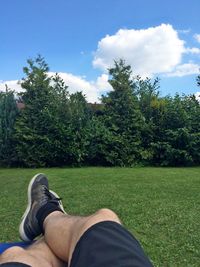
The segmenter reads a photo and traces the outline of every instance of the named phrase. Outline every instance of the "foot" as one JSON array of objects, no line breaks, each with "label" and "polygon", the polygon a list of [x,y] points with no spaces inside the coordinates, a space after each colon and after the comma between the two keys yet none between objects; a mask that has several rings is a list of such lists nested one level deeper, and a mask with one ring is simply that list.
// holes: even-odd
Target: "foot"
[{"label": "foot", "polygon": [[41,234],[42,230],[37,219],[37,214],[40,208],[50,202],[56,204],[64,213],[64,209],[61,201],[58,195],[54,192],[49,190],[49,187],[47,177],[43,174],[36,174],[32,179],[29,184],[28,189],[28,204],[25,212],[23,216],[22,215],[22,220],[19,229],[20,238],[24,241],[31,241]]}]

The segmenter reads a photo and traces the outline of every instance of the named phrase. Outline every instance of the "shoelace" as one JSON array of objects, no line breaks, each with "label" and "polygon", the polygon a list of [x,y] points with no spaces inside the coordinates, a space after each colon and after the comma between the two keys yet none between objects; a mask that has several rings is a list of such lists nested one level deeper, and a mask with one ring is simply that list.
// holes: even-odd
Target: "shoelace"
[{"label": "shoelace", "polygon": [[43,185],[42,187],[44,194],[44,200],[42,202],[44,201],[44,203],[49,202],[53,203],[58,204],[59,201],[59,204],[62,199],[54,196],[53,193],[52,193],[48,190],[46,186]]}]

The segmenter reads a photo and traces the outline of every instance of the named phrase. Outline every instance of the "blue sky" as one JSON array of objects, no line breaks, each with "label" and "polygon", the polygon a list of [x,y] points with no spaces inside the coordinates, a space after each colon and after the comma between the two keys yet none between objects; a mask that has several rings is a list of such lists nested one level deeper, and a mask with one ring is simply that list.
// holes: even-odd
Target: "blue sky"
[{"label": "blue sky", "polygon": [[[59,72],[63,78],[71,87],[72,92],[83,87],[83,91],[92,102],[103,92],[110,89],[106,82],[107,74],[106,70],[110,65],[114,57],[121,57],[128,60],[136,74],[140,74],[144,77],[148,75],[152,77],[159,76],[161,80],[161,91],[162,95],[178,93],[195,93],[200,90],[196,85],[195,79],[200,65],[200,19],[199,15],[200,1],[196,0],[191,1],[185,0],[172,1],[144,0],[137,1],[131,0],[103,0],[99,1],[85,0],[28,0],[1,0],[0,31],[0,89],[6,82],[11,87],[15,87],[15,82],[23,77],[22,67],[26,65],[26,58],[34,57],[39,53],[43,55],[48,63],[52,72]],[[16,90],[20,90],[17,85]]]}]

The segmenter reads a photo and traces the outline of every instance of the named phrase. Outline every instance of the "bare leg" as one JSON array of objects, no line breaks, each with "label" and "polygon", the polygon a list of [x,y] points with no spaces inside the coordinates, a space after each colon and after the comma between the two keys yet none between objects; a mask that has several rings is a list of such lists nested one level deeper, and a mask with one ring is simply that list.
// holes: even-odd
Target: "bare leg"
[{"label": "bare leg", "polygon": [[48,247],[43,238],[41,238],[41,239],[37,241],[32,245],[26,249],[24,249],[20,247],[15,246],[8,249],[1,255],[0,256],[0,264],[8,262],[20,262],[29,265],[33,267],[43,266],[44,267],[53,267],[51,266],[59,267],[63,267],[64,265],[62,261],[55,256],[49,247]]},{"label": "bare leg", "polygon": [[120,224],[120,221],[116,214],[112,211],[108,209],[102,209],[90,216],[84,217],[73,216],[64,214],[58,211],[53,212],[47,216],[43,224],[45,232],[45,240],[48,245],[57,257],[58,257],[64,261],[70,263],[73,251],[78,241],[84,232],[93,225],[99,222],[106,221],[114,221]]},{"label": "bare leg", "polygon": [[[108,209],[102,209],[87,217],[73,216],[65,214],[59,198],[55,192],[49,191],[47,178],[43,174],[39,174],[33,177],[29,185],[28,193],[29,201],[20,226],[19,231],[22,240],[32,240],[42,233],[44,229],[44,238],[38,241],[27,249],[26,250],[18,247],[14,247],[9,249],[0,256],[0,263],[13,262],[21,262],[33,267],[43,266],[44,267],[62,267],[66,265],[67,262],[70,267],[73,252],[77,243],[80,239],[84,232],[97,223],[107,221],[115,222],[121,224],[120,220],[114,212]],[[110,247],[119,252],[122,250],[121,256],[122,266],[126,266],[123,261],[127,258],[132,267],[132,260],[136,259],[136,266],[141,266],[137,264],[141,259],[142,266],[152,266],[145,263],[149,260],[146,261],[138,242],[127,232],[115,224],[111,223],[103,224],[103,226],[112,224],[112,228],[119,229],[120,237],[115,239],[115,234],[110,236],[110,240],[108,242],[102,243],[104,249],[111,248]],[[96,259],[102,263],[102,266],[107,266],[102,255],[102,247],[97,246],[101,244],[98,234],[96,239],[94,238],[94,232],[90,232],[91,234],[90,239],[88,234],[88,238],[93,244],[97,244],[93,252],[88,246],[86,242],[80,243],[81,251],[83,252],[82,259],[88,259],[84,255],[84,250],[86,247],[86,254],[91,251],[90,261],[93,262],[95,251],[100,253],[100,257]],[[109,258],[108,261],[112,261],[118,265],[118,259],[111,249],[110,256],[113,256],[113,259]],[[99,232],[109,236],[109,228],[105,228],[106,231]],[[89,266],[86,261],[83,266]],[[103,228],[101,223],[99,229]],[[127,237],[127,241],[123,242]],[[122,248],[120,246],[122,240]],[[78,254],[82,254],[77,250]],[[114,243],[110,242],[111,239]]]},{"label": "bare leg", "polygon": [[26,249],[21,248],[16,246],[8,249],[0,256],[0,263],[13,262],[19,262],[24,263],[33,267],[43,266],[44,267],[62,267],[67,265],[63,262],[70,262],[74,249],[78,241],[84,232],[93,225],[99,222],[106,221],[114,221],[120,224],[120,221],[116,214],[112,211],[108,209],[101,209],[92,215],[85,217],[74,216],[63,214],[62,212],[58,211],[53,212],[47,216],[44,222],[45,236]]}]

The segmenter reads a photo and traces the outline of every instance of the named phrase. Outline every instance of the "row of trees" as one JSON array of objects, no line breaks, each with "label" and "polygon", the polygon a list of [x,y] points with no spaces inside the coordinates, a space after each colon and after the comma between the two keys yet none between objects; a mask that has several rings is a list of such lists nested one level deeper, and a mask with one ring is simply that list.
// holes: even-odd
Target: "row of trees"
[{"label": "row of trees", "polygon": [[[174,97],[161,97],[159,93],[159,80],[141,79],[139,76],[132,78],[131,67],[121,60],[115,63],[114,67],[109,70],[110,78],[109,82],[114,89],[101,98],[101,104],[89,104],[81,92],[69,94],[67,86],[58,75],[52,77],[48,76],[49,69],[44,59],[40,55],[34,60],[27,60],[28,65],[24,69],[25,77],[22,81],[21,85],[24,91],[16,97],[13,92],[7,88],[5,93],[0,92],[0,165],[35,167],[43,166],[86,165],[131,166],[138,164],[146,165],[177,166],[200,165],[200,105],[194,95],[186,96],[175,95]],[[197,76],[197,84],[200,85],[200,76]],[[22,103],[20,109],[18,103]]]}]

